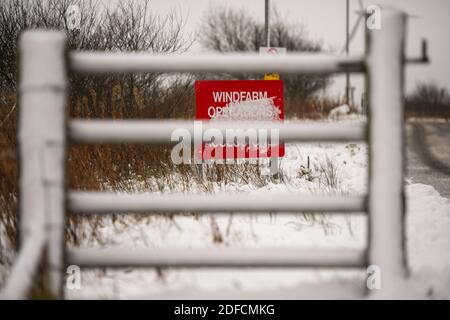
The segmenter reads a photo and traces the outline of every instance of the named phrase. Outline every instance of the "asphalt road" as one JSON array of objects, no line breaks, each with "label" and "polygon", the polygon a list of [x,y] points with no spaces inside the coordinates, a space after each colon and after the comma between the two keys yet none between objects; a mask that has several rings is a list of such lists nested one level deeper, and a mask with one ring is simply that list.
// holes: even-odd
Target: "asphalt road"
[{"label": "asphalt road", "polygon": [[412,183],[422,183],[431,185],[444,197],[450,198],[450,123],[409,123],[406,128],[407,135],[406,139],[407,145],[407,167],[406,176],[412,179]]}]

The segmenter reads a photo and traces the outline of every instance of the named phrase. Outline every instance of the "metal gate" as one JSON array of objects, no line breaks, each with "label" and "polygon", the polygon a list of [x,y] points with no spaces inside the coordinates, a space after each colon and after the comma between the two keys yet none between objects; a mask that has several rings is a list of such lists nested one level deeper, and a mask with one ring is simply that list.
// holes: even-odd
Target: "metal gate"
[{"label": "metal gate", "polygon": [[[342,56],[307,54],[292,54],[285,56],[225,55],[187,56],[159,56],[143,53],[67,52],[64,32],[36,30],[24,32],[20,40],[20,109],[19,129],[20,177],[20,250],[7,283],[0,295],[7,298],[29,298],[33,288],[33,277],[39,275],[44,297],[63,298],[63,286],[66,267],[72,264],[85,268],[92,267],[316,267],[365,268],[370,265],[377,265],[382,272],[382,292],[393,290],[406,276],[404,241],[404,220],[403,91],[405,34],[406,14],[390,8],[382,12],[383,24],[381,30],[368,30],[366,55],[357,56]],[[86,73],[163,72],[270,72],[311,74],[316,73],[342,73],[349,72],[365,74],[370,107],[367,126],[363,124],[323,124],[311,126],[295,122],[271,124],[264,129],[278,129],[282,141],[328,141],[333,142],[368,141],[370,152],[369,192],[366,197],[300,196],[259,196],[189,195],[155,195],[82,192],[65,189],[66,147],[68,143],[169,143],[173,129],[184,128],[193,133],[193,121],[123,120],[66,120],[66,92],[68,84],[68,69],[73,72]],[[326,212],[367,213],[369,236],[367,250],[240,249],[236,248],[204,249],[166,249],[124,250],[66,249],[64,241],[65,216],[70,213],[157,212],[171,212]],[[224,131],[227,125],[215,123],[214,127]],[[347,297],[342,289],[337,297]],[[255,122],[254,128],[262,127],[260,123]],[[292,298],[304,297],[293,293]]]}]

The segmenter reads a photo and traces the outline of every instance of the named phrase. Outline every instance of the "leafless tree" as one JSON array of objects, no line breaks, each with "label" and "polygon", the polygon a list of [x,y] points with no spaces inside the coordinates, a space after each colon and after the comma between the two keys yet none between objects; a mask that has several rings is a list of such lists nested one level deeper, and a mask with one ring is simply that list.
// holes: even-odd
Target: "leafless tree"
[{"label": "leafless tree", "polygon": [[450,118],[450,95],[446,88],[440,86],[435,83],[419,83],[413,93],[412,93],[406,97],[405,110],[407,116],[422,117],[440,117],[448,119]]},{"label": "leafless tree", "polygon": [[[259,50],[259,48],[266,45],[264,29],[264,24],[258,21],[243,9],[239,10],[225,7],[213,8],[204,16],[201,27],[200,39],[202,44],[207,48],[216,51],[225,53],[230,52],[254,52]],[[302,24],[296,25],[285,22],[279,14],[274,8],[270,30],[271,40],[271,46],[278,47],[286,47],[289,52],[318,52],[323,50],[321,43],[308,39],[305,28]],[[302,98],[306,98],[317,91],[325,87],[329,82],[329,78],[324,76],[298,75],[282,75],[285,87],[290,94],[295,94]],[[241,74],[232,77],[247,78],[261,78],[261,75],[257,75]]]},{"label": "leafless tree", "polygon": [[[150,11],[150,0],[139,1],[125,0],[116,5],[106,7],[96,0],[1,0],[0,5],[0,86],[2,91],[15,92],[17,84],[17,42],[20,32],[25,29],[38,28],[64,30],[68,38],[68,48],[72,50],[133,51],[148,51],[154,53],[168,53],[181,52],[188,49],[191,43],[183,37],[183,18],[178,11],[173,11],[163,17]],[[123,75],[96,77],[71,74],[71,100],[73,106],[78,96],[86,95],[90,90],[95,90],[97,98],[106,95],[110,97],[114,86],[120,85],[127,110],[131,110],[135,104],[134,95],[137,87],[144,97],[155,98],[159,91],[167,88],[167,81],[159,74],[147,74],[138,75],[131,74]],[[66,21],[66,12],[69,6],[75,4],[79,6],[81,15],[81,22],[78,29],[69,30]],[[177,85],[181,80],[177,79],[170,84]]]}]

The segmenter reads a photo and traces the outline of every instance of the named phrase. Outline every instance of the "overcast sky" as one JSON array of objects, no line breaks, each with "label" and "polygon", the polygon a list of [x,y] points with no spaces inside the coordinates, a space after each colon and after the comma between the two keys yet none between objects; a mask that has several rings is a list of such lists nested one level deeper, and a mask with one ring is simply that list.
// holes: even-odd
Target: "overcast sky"
[{"label": "overcast sky", "polygon": [[[363,0],[364,6],[375,4],[396,6],[417,18],[409,18],[408,27],[407,52],[409,56],[419,55],[420,51],[420,42],[422,38],[427,38],[429,45],[429,54],[432,64],[420,66],[408,66],[407,71],[407,90],[410,91],[420,81],[425,82],[434,81],[450,90],[450,20],[448,16],[450,12],[450,0],[385,0],[375,1]],[[311,38],[322,40],[326,48],[333,48],[338,51],[343,47],[345,40],[345,0],[270,0],[272,5],[276,7],[281,15],[291,22],[301,21],[306,27]],[[244,8],[262,21],[264,17],[264,0],[153,0],[151,7],[155,12],[164,14],[173,9],[180,9],[186,20],[186,30],[188,34],[197,31],[202,17],[209,7],[228,5],[237,8]],[[363,51],[363,23],[351,45],[351,52],[357,53]],[[359,9],[358,0],[350,0],[351,5],[350,14],[350,27],[354,24],[357,18],[355,11]],[[361,77],[356,76],[352,78],[357,90],[355,98],[359,100],[362,84]],[[330,92],[343,92],[343,84],[342,79],[338,79]],[[193,51],[201,50],[198,44],[193,47]]]}]

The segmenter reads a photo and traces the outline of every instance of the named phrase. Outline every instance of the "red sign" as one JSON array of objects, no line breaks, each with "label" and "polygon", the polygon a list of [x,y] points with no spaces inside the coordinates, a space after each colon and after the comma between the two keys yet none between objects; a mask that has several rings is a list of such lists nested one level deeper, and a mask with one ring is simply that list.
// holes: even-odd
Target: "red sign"
[{"label": "red sign", "polygon": [[[206,80],[206,81],[195,81],[196,107],[196,119],[206,121],[259,121],[283,121],[284,117],[283,92],[283,81],[249,80]],[[259,157],[263,158],[272,156],[283,157],[285,153],[285,148],[284,144],[270,144],[263,146],[262,144],[250,145],[246,144],[240,145],[223,145],[203,143],[201,153],[201,159],[249,158]]]}]

